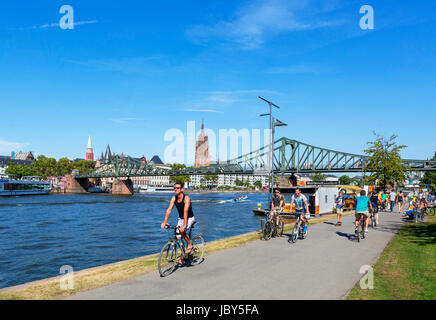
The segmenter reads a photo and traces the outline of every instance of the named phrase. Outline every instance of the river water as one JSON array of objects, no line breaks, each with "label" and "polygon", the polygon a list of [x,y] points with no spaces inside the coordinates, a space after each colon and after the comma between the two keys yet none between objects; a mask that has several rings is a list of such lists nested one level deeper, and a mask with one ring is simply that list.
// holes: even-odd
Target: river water
[{"label": "river water", "polygon": [[[81,195],[55,194],[44,196],[0,197],[0,288],[12,286],[59,275],[61,266],[68,265],[75,271],[159,252],[164,243],[168,240],[168,232],[159,228],[164,218],[164,214],[171,198],[172,193],[151,193],[149,194],[136,194],[130,197],[122,197],[105,194],[91,194]],[[236,203],[231,201],[233,194],[215,193],[191,194],[194,214],[197,221],[196,231],[202,234],[206,242],[254,231],[260,229],[260,218],[251,212],[260,202],[266,208],[268,194],[248,194],[248,200]],[[175,224],[179,215],[174,207],[169,222]]]}]

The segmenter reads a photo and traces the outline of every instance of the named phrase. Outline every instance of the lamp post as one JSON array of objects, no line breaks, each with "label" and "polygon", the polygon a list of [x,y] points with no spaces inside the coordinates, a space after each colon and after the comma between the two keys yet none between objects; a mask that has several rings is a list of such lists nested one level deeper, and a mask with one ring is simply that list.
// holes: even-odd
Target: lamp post
[{"label": "lamp post", "polygon": [[270,167],[269,175],[270,187],[268,199],[270,205],[271,203],[272,195],[272,191],[274,184],[273,164],[274,140],[274,135],[275,127],[278,126],[284,126],[288,125],[284,123],[277,119],[273,117],[272,116],[272,106],[276,107],[276,108],[280,109],[280,107],[269,101],[259,96],[259,98],[269,104],[269,113],[259,115],[262,116],[269,116],[269,126],[271,134],[270,135],[270,144],[271,150],[268,155],[269,160],[268,161]]}]

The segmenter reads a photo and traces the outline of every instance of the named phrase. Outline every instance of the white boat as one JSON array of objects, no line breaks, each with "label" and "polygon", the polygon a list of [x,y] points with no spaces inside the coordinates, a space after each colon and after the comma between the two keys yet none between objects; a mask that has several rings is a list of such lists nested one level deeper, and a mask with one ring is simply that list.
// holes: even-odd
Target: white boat
[{"label": "white boat", "polygon": [[6,179],[0,179],[0,196],[7,196],[30,195],[40,195],[49,194],[51,190],[49,182],[39,180],[35,177],[31,177],[33,178],[20,180]]}]

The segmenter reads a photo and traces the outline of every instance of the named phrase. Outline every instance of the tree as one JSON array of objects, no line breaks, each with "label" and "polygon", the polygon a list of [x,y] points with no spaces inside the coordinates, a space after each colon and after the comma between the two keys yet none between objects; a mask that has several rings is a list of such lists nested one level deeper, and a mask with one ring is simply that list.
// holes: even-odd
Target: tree
[{"label": "tree", "polygon": [[[182,185],[186,183],[190,183],[191,181],[190,177],[187,175],[179,175],[175,176],[170,176],[169,181],[173,184],[177,183],[181,183]],[[176,170],[185,169],[187,165],[183,164],[179,164],[175,163],[174,164],[170,164],[171,169]]]},{"label": "tree", "polygon": [[28,166],[20,165],[18,165],[14,163],[10,163],[5,171],[6,174],[16,176],[18,179],[24,176],[33,176],[36,174],[35,173],[32,167]]},{"label": "tree", "polygon": [[344,175],[339,178],[339,184],[344,185],[350,185],[353,181],[353,179],[347,175]]},{"label": "tree", "polygon": [[[436,188],[436,172],[432,171],[426,171],[422,180],[422,183],[431,185],[432,188],[435,192]],[[435,151],[434,157],[430,160],[436,160],[436,152]]]},{"label": "tree", "polygon": [[315,173],[312,177],[312,181],[318,182],[322,182],[326,180],[327,176],[321,173]]},{"label": "tree", "polygon": [[254,187],[259,188],[257,189],[262,189],[263,185],[262,187],[262,182],[258,180],[254,182]]},{"label": "tree", "polygon": [[404,145],[397,145],[395,140],[397,136],[393,135],[388,139],[374,133],[377,137],[376,141],[367,142],[369,148],[363,151],[369,156],[368,162],[364,164],[363,170],[373,173],[369,177],[369,182],[372,184],[379,184],[383,190],[386,190],[387,185],[394,185],[394,183],[402,183],[407,177],[407,168],[403,162],[400,155],[400,151],[408,146]]}]

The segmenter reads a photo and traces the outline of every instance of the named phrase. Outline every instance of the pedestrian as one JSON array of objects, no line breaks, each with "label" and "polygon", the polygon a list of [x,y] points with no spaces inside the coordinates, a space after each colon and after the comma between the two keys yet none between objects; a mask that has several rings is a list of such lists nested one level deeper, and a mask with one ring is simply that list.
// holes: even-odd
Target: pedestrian
[{"label": "pedestrian", "polygon": [[338,196],[335,201],[336,205],[337,221],[336,226],[341,226],[342,224],[341,219],[343,211],[344,203],[345,200],[342,191],[340,191]]},{"label": "pedestrian", "polygon": [[401,215],[402,211],[402,205],[404,200],[404,196],[402,192],[400,191],[398,194],[397,198],[398,198],[399,212]]},{"label": "pedestrian", "polygon": [[392,190],[389,196],[390,202],[391,207],[390,208],[391,213],[392,213],[396,202],[396,194],[394,190]]}]

